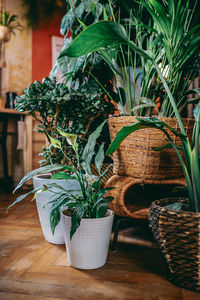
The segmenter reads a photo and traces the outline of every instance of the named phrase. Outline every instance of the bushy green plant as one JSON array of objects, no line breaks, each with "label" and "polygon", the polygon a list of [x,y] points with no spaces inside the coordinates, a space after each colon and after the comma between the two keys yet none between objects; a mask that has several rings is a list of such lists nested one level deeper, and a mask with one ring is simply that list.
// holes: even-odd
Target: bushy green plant
[{"label": "bushy green plant", "polygon": [[64,158],[63,153],[68,152],[73,156],[70,144],[69,146],[65,139],[61,137],[60,141],[62,145],[62,151],[52,145],[52,141],[51,138],[57,138],[59,134],[57,127],[69,133],[73,132],[80,137],[82,146],[84,146],[86,138],[94,128],[90,128],[95,123],[95,127],[102,122],[102,118],[106,118],[109,114],[114,112],[114,105],[105,99],[105,94],[98,86],[98,89],[92,91],[88,89],[86,84],[82,85],[77,89],[70,89],[62,83],[57,83],[55,78],[51,79],[47,77],[42,80],[42,82],[37,81],[29,85],[22,96],[17,97],[16,109],[21,112],[24,111],[33,116],[39,123],[36,127],[36,131],[45,134],[46,137],[50,145],[49,148],[44,147],[41,155],[45,158],[40,164],[45,164],[64,163]]}]

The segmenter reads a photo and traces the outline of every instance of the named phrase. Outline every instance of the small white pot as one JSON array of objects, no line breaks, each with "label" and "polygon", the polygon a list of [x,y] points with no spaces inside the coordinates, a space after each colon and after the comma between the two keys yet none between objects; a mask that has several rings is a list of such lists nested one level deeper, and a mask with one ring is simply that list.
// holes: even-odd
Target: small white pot
[{"label": "small white pot", "polygon": [[86,219],[82,219],[79,227],[76,231],[71,240],[70,239],[71,217],[65,215],[63,212],[67,210],[65,206],[61,211],[61,221],[63,226],[63,230],[65,241],[68,260],[70,266],[80,269],[95,269],[100,267],[104,265],[106,261],[107,257],[110,239],[114,215],[113,211],[109,210],[107,212],[107,216],[102,218]]},{"label": "small white pot", "polygon": [[3,42],[8,42],[10,40],[11,36],[11,32],[10,28],[6,26],[0,25],[0,41]]},{"label": "small white pot", "polygon": [[[38,192],[36,196],[36,203],[39,217],[43,233],[46,240],[47,241],[54,244],[64,244],[64,240],[62,227],[61,222],[56,226],[55,231],[53,236],[50,225],[50,216],[51,204],[46,205],[48,204],[47,203],[52,200],[52,192],[48,191],[44,191],[46,192]],[[53,183],[55,183],[61,186],[66,189],[70,190],[74,195],[79,193],[80,191],[80,186],[78,182],[78,181],[71,179],[67,180],[57,179],[58,180],[53,179],[49,179],[49,175],[38,175],[33,178],[33,182],[34,188],[41,186],[41,188],[44,184],[47,185]],[[55,191],[58,191],[58,188],[54,188],[51,190]]]}]

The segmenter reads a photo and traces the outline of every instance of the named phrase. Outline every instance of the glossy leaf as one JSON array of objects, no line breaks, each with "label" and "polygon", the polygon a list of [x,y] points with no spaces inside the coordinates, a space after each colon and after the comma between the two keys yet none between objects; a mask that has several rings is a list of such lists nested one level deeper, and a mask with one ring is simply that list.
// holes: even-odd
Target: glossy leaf
[{"label": "glossy leaf", "polygon": [[96,142],[100,135],[102,131],[103,127],[107,121],[106,119],[104,122],[100,124],[96,130],[90,135],[87,143],[83,151],[82,158],[82,163],[83,167],[88,174],[91,174],[90,165],[92,159],[95,152],[95,148]]},{"label": "glossy leaf", "polygon": [[111,47],[115,46],[120,43],[127,42],[127,37],[126,32],[123,26],[109,21],[100,21],[89,26],[80,33],[67,48],[62,51],[59,55],[58,60],[63,56],[77,57],[88,54],[88,53],[97,51],[102,48],[107,47]]},{"label": "glossy leaf", "polygon": [[98,172],[100,175],[102,165],[105,157],[104,152],[104,144],[101,144],[97,153],[95,157],[95,164]]},{"label": "glossy leaf", "polygon": [[22,186],[25,182],[29,180],[35,176],[39,174],[43,174],[59,170],[63,169],[64,167],[63,165],[55,164],[53,165],[49,165],[41,167],[30,172],[25,175],[21,180],[17,186],[14,190],[13,193]]}]

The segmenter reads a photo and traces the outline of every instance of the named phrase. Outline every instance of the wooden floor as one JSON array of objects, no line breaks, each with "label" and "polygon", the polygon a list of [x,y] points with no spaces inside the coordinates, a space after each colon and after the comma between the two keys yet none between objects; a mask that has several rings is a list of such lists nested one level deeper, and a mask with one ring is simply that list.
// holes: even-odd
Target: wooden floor
[{"label": "wooden floor", "polygon": [[72,268],[68,266],[66,253],[64,245],[53,245],[46,242],[43,237],[34,203],[30,203],[30,201],[25,201],[9,211],[8,215],[5,214],[5,208],[11,200],[11,196],[1,195],[0,198],[1,207],[0,212],[0,300],[7,300],[13,299],[20,300],[32,300],[65,299],[73,300],[96,299],[106,299],[121,300],[125,299],[142,300],[176,300],[180,299],[189,300],[200,299],[200,293],[197,293],[176,287],[166,280],[158,251],[154,248],[141,247],[137,245],[119,244],[117,252],[109,252],[108,259],[106,265],[100,269],[85,271]]}]

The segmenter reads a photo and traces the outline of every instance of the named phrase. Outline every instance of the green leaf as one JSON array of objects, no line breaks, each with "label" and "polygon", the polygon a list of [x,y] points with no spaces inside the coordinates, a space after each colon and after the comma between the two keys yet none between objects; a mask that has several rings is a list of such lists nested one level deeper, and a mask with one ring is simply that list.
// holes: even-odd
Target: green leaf
[{"label": "green leaf", "polygon": [[64,56],[77,57],[88,54],[88,53],[95,52],[102,48],[107,47],[112,47],[124,42],[127,42],[127,37],[126,32],[123,26],[119,24],[113,22],[107,21],[100,21],[89,26],[80,33],[72,42],[69,46],[60,53],[58,60]]},{"label": "green leaf", "polygon": [[171,210],[175,210],[180,211],[182,209],[183,205],[183,203],[179,202],[175,202],[172,204],[170,204],[166,206],[164,207]]},{"label": "green leaf", "polygon": [[100,124],[94,132],[89,136],[88,141],[83,151],[82,157],[83,163],[82,161],[82,165],[85,171],[89,174],[91,174],[91,171],[90,166],[92,158],[95,152],[95,148],[96,142],[100,135],[102,131],[103,127],[107,121],[106,119],[104,122]]},{"label": "green leaf", "polygon": [[13,193],[22,186],[25,182],[29,180],[33,177],[39,174],[43,174],[51,172],[58,170],[64,169],[65,166],[59,164],[55,164],[53,165],[49,165],[41,167],[30,172],[25,175],[14,190]]},{"label": "green leaf", "polygon": [[50,135],[48,135],[50,139],[52,145],[56,148],[61,149],[61,142],[57,139],[52,138]]},{"label": "green leaf", "polygon": [[52,233],[54,236],[55,228],[60,221],[60,209],[58,206],[56,209],[52,209],[50,213],[50,224]]},{"label": "green leaf", "polygon": [[[105,170],[98,178],[92,185],[93,188],[98,189],[100,185],[101,181],[106,174],[107,174],[109,170],[113,165],[114,164],[110,164]],[[113,189],[112,187],[111,189]]]},{"label": "green leaf", "polygon": [[150,124],[148,125],[143,124],[139,121],[136,122],[127,126],[124,126],[117,134],[106,153],[108,155],[110,155],[115,152],[126,137],[132,133],[137,130],[146,128],[151,127]]},{"label": "green leaf", "polygon": [[154,104],[156,103],[152,104],[154,103],[150,104],[141,104],[136,106],[132,109],[132,113],[133,112],[139,109],[144,108],[156,107],[156,108],[158,107]]},{"label": "green leaf", "polygon": [[136,119],[142,123],[146,124],[151,126],[151,124],[154,128],[161,129],[165,127],[167,127],[172,133],[178,137],[183,138],[187,138],[187,135],[180,132],[179,132],[165,122],[160,120],[160,119],[154,117],[144,118],[136,117]]},{"label": "green leaf", "polygon": [[[171,144],[172,143],[168,143],[164,145],[159,147],[153,147],[152,149],[156,151],[160,151],[164,149],[168,149],[173,148]],[[184,151],[183,146],[176,145],[176,146],[178,150],[182,150],[183,152],[183,149]]]},{"label": "green leaf", "polygon": [[81,203],[75,207],[72,215],[71,221],[70,238],[71,240],[73,236],[77,229],[80,225],[81,220],[83,217],[88,204],[84,205]]},{"label": "green leaf", "polygon": [[69,145],[74,146],[76,142],[77,138],[77,135],[73,134],[70,134],[63,131],[59,129],[58,128],[59,133],[63,136],[66,137],[67,141],[68,141]]},{"label": "green leaf", "polygon": [[96,217],[98,218],[105,217],[106,213],[108,209],[108,203],[107,201],[103,202],[103,201],[99,203],[98,204],[96,208],[97,213],[96,211]]},{"label": "green leaf", "polygon": [[[25,199],[28,195],[33,194],[36,194],[37,192],[42,190],[43,188],[43,186],[39,186],[41,187],[38,187],[30,191],[29,192],[18,197],[17,198],[12,204],[7,207],[6,212],[8,212],[9,208],[10,208],[15,205],[15,204],[20,202]],[[34,195],[33,200],[35,199],[35,195]]]},{"label": "green leaf", "polygon": [[66,179],[64,180],[72,179],[76,179],[76,177],[65,173],[66,172],[59,172],[57,173],[53,175],[52,175],[50,179]]},{"label": "green leaf", "polygon": [[100,175],[102,165],[105,157],[104,152],[104,144],[101,144],[95,158],[95,164],[98,172]]},{"label": "green leaf", "polygon": [[53,204],[51,208],[50,215],[50,223],[52,234],[54,234],[56,226],[57,226],[60,221],[60,210],[62,206],[66,205],[68,206],[72,204],[73,205],[77,204],[76,203],[76,200],[72,199],[66,194],[64,194],[66,193],[62,194],[58,197],[59,196],[54,196],[55,199],[54,200],[47,203],[48,204]]}]

